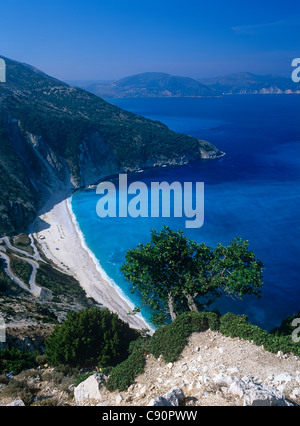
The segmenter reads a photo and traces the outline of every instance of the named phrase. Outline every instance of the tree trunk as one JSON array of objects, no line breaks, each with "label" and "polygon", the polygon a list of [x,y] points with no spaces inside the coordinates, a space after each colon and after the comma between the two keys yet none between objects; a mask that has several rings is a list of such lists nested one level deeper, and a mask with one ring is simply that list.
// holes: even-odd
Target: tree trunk
[{"label": "tree trunk", "polygon": [[172,321],[173,322],[177,317],[177,315],[175,311],[174,304],[174,298],[169,292],[168,297],[168,301],[169,311]]},{"label": "tree trunk", "polygon": [[195,303],[195,298],[192,297],[189,293],[185,293],[185,295],[188,301],[188,305],[190,310],[194,312],[197,312],[198,314],[199,311]]}]

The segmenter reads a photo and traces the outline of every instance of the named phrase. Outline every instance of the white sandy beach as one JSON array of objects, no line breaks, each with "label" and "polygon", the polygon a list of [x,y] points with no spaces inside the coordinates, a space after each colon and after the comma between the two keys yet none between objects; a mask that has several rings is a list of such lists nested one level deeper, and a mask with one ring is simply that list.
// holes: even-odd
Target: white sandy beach
[{"label": "white sandy beach", "polygon": [[130,324],[131,328],[141,329],[150,328],[149,324],[145,322],[141,315],[127,315],[135,307],[121,295],[122,291],[109,282],[109,278],[105,276],[105,271],[101,272],[101,268],[92,254],[86,247],[81,233],[75,223],[68,199],[61,201],[61,195],[57,197],[57,205],[54,199],[50,200],[54,206],[44,209],[46,213],[41,214],[34,224],[34,235],[39,243],[47,258],[51,259],[59,268],[75,277],[87,294],[104,307],[108,308],[111,312],[115,312],[124,321]]}]

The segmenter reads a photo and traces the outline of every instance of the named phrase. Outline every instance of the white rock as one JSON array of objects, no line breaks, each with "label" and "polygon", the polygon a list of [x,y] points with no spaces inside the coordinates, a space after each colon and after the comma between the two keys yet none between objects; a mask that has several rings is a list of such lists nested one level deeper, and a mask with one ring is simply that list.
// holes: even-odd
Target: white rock
[{"label": "white rock", "polygon": [[265,381],[268,382],[273,382],[275,376],[273,375],[275,374],[272,374],[268,376]]},{"label": "white rock", "polygon": [[189,372],[192,372],[197,373],[199,369],[196,367],[192,365],[188,368]]},{"label": "white rock", "polygon": [[24,402],[21,400],[16,400],[7,405],[8,406],[25,406]]},{"label": "white rock", "polygon": [[276,389],[269,386],[264,386],[255,384],[252,388],[247,390],[244,399],[244,406],[291,406],[294,404],[289,403],[286,399],[285,395]]},{"label": "white rock", "polygon": [[76,402],[83,402],[87,400],[101,400],[101,393],[100,391],[106,378],[102,373],[96,373],[77,386],[74,390],[74,397]]},{"label": "white rock", "polygon": [[300,388],[295,388],[292,393],[292,397],[295,398],[296,398],[300,397]]},{"label": "white rock", "polygon": [[288,406],[292,405],[287,401],[284,394],[278,390],[270,386],[266,386],[258,383],[255,383],[252,378],[248,377],[241,379],[235,377],[233,382],[230,386],[229,390],[232,394],[237,395],[241,398],[244,397],[244,406]]},{"label": "white rock", "polygon": [[286,373],[282,373],[276,376],[275,376],[273,380],[274,384],[279,384],[291,382],[293,379],[293,378],[290,374]]},{"label": "white rock", "polygon": [[239,372],[238,368],[234,367],[230,367],[227,369],[228,373],[233,374],[234,374]]},{"label": "white rock", "polygon": [[120,394],[116,396],[116,404],[119,405],[123,400],[124,399],[122,395]]},{"label": "white rock", "polygon": [[145,394],[147,390],[147,386],[146,386],[142,387],[142,388],[140,392],[140,396],[141,395]]},{"label": "white rock", "polygon": [[229,388],[229,390],[232,394],[240,397],[241,398],[244,396],[247,389],[247,385],[243,380],[236,377],[235,377],[231,384]]},{"label": "white rock", "polygon": [[184,398],[185,398],[183,391],[177,386],[162,396],[157,397],[151,400],[151,402],[147,405],[150,406],[178,406],[184,402]]},{"label": "white rock", "polygon": [[229,387],[234,381],[234,378],[230,376],[226,375],[222,373],[218,374],[219,375],[214,376],[213,380],[216,385],[221,386]]},{"label": "white rock", "polygon": [[210,377],[206,376],[199,376],[199,381],[205,384],[212,380]]}]

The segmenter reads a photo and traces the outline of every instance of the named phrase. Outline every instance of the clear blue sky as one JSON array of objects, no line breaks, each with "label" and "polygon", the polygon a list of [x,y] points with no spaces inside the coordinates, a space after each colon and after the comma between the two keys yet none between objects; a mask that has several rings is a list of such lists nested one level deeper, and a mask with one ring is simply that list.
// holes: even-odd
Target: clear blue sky
[{"label": "clear blue sky", "polygon": [[2,0],[0,8],[0,54],[33,65],[47,73],[63,80],[72,79],[116,79],[141,72],[156,71],[197,78],[218,75],[230,72],[248,71],[259,74],[273,73],[283,75],[290,75],[292,58],[300,57],[300,0],[278,1],[254,0],[250,1],[210,0],[10,0]]}]

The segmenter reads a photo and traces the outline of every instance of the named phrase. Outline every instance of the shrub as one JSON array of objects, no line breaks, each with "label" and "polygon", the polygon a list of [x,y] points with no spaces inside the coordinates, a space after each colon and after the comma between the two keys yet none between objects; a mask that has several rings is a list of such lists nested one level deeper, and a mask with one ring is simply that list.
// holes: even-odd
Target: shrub
[{"label": "shrub", "polygon": [[137,340],[130,345],[130,355],[128,359],[113,369],[106,383],[106,386],[110,392],[117,390],[124,391],[134,382],[137,375],[142,374],[146,363],[145,354],[150,353],[157,358],[162,355],[165,362],[175,362],[180,356],[187,343],[188,337],[194,332],[206,331],[211,326],[215,328],[218,323],[218,316],[214,313],[203,313],[187,312],[177,317],[174,322],[157,330],[151,338],[141,338]]},{"label": "shrub", "polygon": [[174,322],[157,330],[149,342],[149,350],[157,359],[161,354],[166,362],[173,362],[177,360],[185,347],[186,346],[188,337],[194,332],[198,332],[205,331],[212,327],[211,329],[216,330],[218,323],[218,315],[212,312],[206,313],[187,312],[177,317]]},{"label": "shrub", "polygon": [[117,390],[123,391],[127,390],[130,385],[134,383],[135,379],[138,375],[143,373],[146,361],[144,352],[141,345],[140,347],[137,346],[127,359],[113,369],[106,383],[106,386],[109,391],[113,391]]},{"label": "shrub", "polygon": [[49,363],[55,366],[63,365],[67,364],[74,367],[83,367],[87,368],[97,366],[101,367],[110,366],[114,366],[126,359],[128,355],[128,349],[130,342],[139,337],[139,333],[135,330],[131,329],[129,325],[120,320],[117,315],[112,313],[108,309],[102,310],[96,308],[86,309],[76,312],[72,311],[68,313],[66,321],[62,324],[57,326],[46,341],[46,356]]},{"label": "shrub", "polygon": [[49,397],[51,398],[46,398],[42,400],[37,401],[32,404],[32,406],[49,406],[54,407],[62,405],[62,403],[59,398],[55,397]]},{"label": "shrub", "polygon": [[299,313],[297,313],[292,316],[287,316],[282,322],[280,326],[275,328],[270,331],[270,333],[276,335],[276,336],[291,335],[295,329],[292,324],[294,319],[299,318],[300,318],[300,311],[297,312]]},{"label": "shrub", "polygon": [[228,313],[220,318],[220,328],[219,330],[224,336],[237,337],[247,340],[252,341],[257,345],[263,345],[265,350],[274,353],[281,351],[285,353],[291,353],[300,356],[300,344],[294,343],[291,336],[278,336],[271,334],[255,325],[249,324],[247,316],[243,315],[235,315],[231,313]]},{"label": "shrub", "polygon": [[32,273],[32,266],[24,260],[18,257],[14,256],[10,256],[10,264],[11,268],[17,277],[18,277],[26,284],[28,284]]},{"label": "shrub", "polygon": [[10,349],[5,349],[0,352],[0,373],[6,373],[13,372],[14,376],[18,374],[25,369],[35,368],[36,364],[35,358],[37,354],[25,353],[15,348]]},{"label": "shrub", "polygon": [[12,380],[3,390],[1,393],[2,397],[9,397],[15,399],[19,399],[23,401],[25,405],[29,405],[31,402],[35,394],[35,389],[31,388],[27,383],[25,380],[21,381]]},{"label": "shrub", "polygon": [[111,391],[119,390],[124,391],[134,382],[137,375],[142,373],[144,369],[146,361],[145,355],[150,353],[157,358],[162,355],[165,362],[174,362],[178,360],[187,343],[189,336],[194,332],[201,332],[210,329],[214,331],[218,331],[225,336],[236,337],[252,341],[258,345],[264,345],[264,349],[270,352],[282,351],[285,353],[293,353],[300,356],[300,345],[293,342],[290,336],[275,336],[260,328],[249,323],[247,316],[228,313],[221,317],[217,314],[213,312],[205,312],[201,313],[191,312],[187,312],[177,317],[174,322],[158,329],[150,339],[144,338],[138,339],[130,345],[130,355],[127,360],[123,362],[113,369],[106,383],[106,387]]}]

